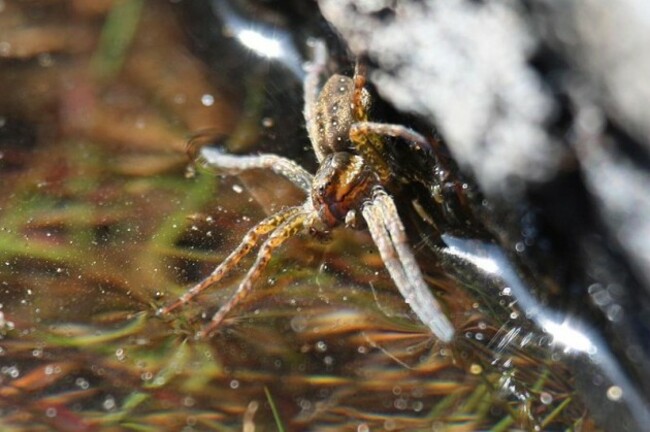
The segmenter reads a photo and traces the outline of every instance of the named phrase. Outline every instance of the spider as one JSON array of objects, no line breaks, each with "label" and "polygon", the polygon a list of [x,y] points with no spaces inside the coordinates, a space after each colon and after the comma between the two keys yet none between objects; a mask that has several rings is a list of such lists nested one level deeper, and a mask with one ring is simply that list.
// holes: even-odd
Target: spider
[{"label": "spider", "polygon": [[286,208],[268,217],[249,230],[235,250],[207,277],[191,288],[174,302],[158,311],[164,315],[186,304],[207,288],[217,283],[247,255],[259,246],[257,257],[232,296],[214,315],[209,323],[196,335],[200,338],[208,336],[218,328],[229,312],[247,296],[270,260],[275,250],[290,238],[300,233],[308,232],[317,235],[340,225],[358,229],[367,227],[385,265],[396,286],[417,317],[442,341],[450,342],[455,330],[427,285],[408,243],[405,229],[389,191],[398,181],[386,160],[385,136],[397,137],[419,148],[429,150],[430,144],[423,136],[404,126],[369,121],[370,96],[365,86],[366,78],[364,69],[358,62],[352,78],[336,74],[330,77],[319,92],[319,80],[324,71],[327,55],[323,44],[317,43],[314,47],[314,60],[305,66],[304,96],[305,102],[304,113],[308,134],[319,164],[317,172],[313,175],[291,160],[272,154],[241,156],[230,155],[214,148],[201,148],[199,158],[205,164],[232,175],[250,169],[269,169],[291,181],[307,195],[303,204]]}]

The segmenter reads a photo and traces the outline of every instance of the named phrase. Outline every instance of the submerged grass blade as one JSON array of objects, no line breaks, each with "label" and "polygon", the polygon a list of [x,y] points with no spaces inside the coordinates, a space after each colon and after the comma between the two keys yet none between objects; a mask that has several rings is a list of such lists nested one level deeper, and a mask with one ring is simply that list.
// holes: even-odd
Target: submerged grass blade
[{"label": "submerged grass blade", "polygon": [[137,29],[144,0],[125,0],[116,2],[106,20],[100,36],[99,46],[92,59],[91,64],[93,72],[98,79],[106,81],[112,79],[120,70]]},{"label": "submerged grass blade", "polygon": [[558,405],[541,423],[541,427],[544,428],[554,421],[557,416],[572,402],[572,397],[568,397]]},{"label": "submerged grass blade", "polygon": [[[75,335],[69,335],[57,334],[57,331],[64,332],[63,328],[57,330],[56,328],[51,332],[42,334],[42,338],[49,343],[61,347],[66,347],[85,348],[91,345],[95,345],[102,344],[124,338],[142,331],[146,323],[148,315],[145,311],[136,314],[134,319],[126,325],[112,331],[102,332],[97,335],[95,327],[89,327],[86,335],[82,333]],[[92,333],[89,332],[92,328]]]},{"label": "submerged grass blade", "polygon": [[9,259],[17,256],[44,260],[56,263],[60,263],[81,262],[82,255],[79,251],[67,245],[48,245],[45,248],[43,244],[27,241],[23,238],[9,234],[0,234],[0,258],[5,259]]},{"label": "submerged grass blade", "polygon": [[514,423],[514,418],[511,416],[507,416],[502,418],[497,424],[490,429],[490,432],[504,432],[510,430],[510,426]]},{"label": "submerged grass blade", "polygon": [[278,432],[285,432],[285,430],[281,418],[268,387],[264,387],[265,394],[273,415],[276,425]]},{"label": "submerged grass blade", "polygon": [[151,382],[145,385],[145,388],[159,388],[165,386],[174,377],[178,375],[180,371],[184,370],[191,357],[187,341],[180,342],[181,343],[173,354],[171,359],[158,373]]}]

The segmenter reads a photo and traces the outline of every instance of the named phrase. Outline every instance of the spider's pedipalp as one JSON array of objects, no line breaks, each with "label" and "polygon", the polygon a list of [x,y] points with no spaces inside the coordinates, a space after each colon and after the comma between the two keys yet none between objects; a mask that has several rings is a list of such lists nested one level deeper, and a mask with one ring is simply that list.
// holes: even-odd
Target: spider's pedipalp
[{"label": "spider's pedipalp", "polygon": [[281,225],[292,218],[302,210],[302,207],[290,207],[274,214],[268,217],[249,230],[235,250],[229,254],[227,258],[207,277],[187,291],[173,303],[166,307],[159,310],[159,315],[164,315],[186,304],[203,291],[220,280],[231,270],[247,255],[256,247],[259,242],[260,237],[274,230]]},{"label": "spider's pedipalp", "polygon": [[254,282],[258,279],[260,275],[270,260],[275,249],[279,247],[285,242],[310,224],[310,220],[313,216],[313,212],[305,206],[298,207],[299,211],[291,215],[274,230],[260,248],[256,260],[240,283],[237,289],[228,301],[213,316],[210,323],[204,327],[198,335],[198,338],[203,338],[209,336],[220,324],[228,313],[249,294],[253,287]]},{"label": "spider's pedipalp", "polygon": [[352,100],[354,117],[356,122],[366,121],[368,117],[368,112],[370,108],[370,95],[368,91],[365,87],[366,81],[366,68],[364,64],[357,62],[355,65],[355,70],[353,79],[354,85],[354,90]]},{"label": "spider's pedipalp", "polygon": [[199,153],[199,163],[220,169],[230,174],[236,174],[240,172],[252,169],[269,169],[277,174],[286,178],[298,187],[307,193],[311,192],[311,186],[314,176],[292,160],[273,154],[247,155],[231,155],[224,153],[218,149],[209,147],[203,147]]},{"label": "spider's pedipalp", "polygon": [[364,207],[362,213],[386,267],[403,297],[417,316],[441,341],[448,342],[452,340],[454,333],[454,328],[443,312],[438,302],[433,295],[425,282],[422,274],[413,254],[410,249],[404,227],[400,219],[393,201],[383,189],[377,188],[375,192],[372,201]]}]

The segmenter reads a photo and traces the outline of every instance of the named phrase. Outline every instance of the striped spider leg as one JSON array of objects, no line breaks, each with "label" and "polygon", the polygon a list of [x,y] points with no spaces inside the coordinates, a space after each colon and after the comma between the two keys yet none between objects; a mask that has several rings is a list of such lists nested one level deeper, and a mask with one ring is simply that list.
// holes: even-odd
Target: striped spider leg
[{"label": "striped spider leg", "polygon": [[[159,310],[159,314],[165,315],[185,305],[206,289],[220,281],[226,275],[261,242],[262,236],[269,235],[261,245],[255,262],[244,277],[233,295],[215,314],[208,325],[203,328],[197,336],[201,338],[206,337],[219,326],[230,310],[246,297],[270,260],[274,251],[287,240],[312,225],[315,213],[308,199],[303,205],[286,208],[268,217],[249,230],[235,250],[209,275],[187,291],[173,303]],[[198,162],[232,174],[254,168],[270,169],[288,179],[306,192],[310,191],[313,176],[291,160],[272,154],[252,156],[235,156],[225,154],[214,148],[205,148],[200,151]]]},{"label": "striped spider leg", "polygon": [[446,318],[440,306],[424,281],[424,278],[409,246],[405,230],[393,201],[382,188],[378,188],[374,191],[372,200],[366,203],[362,210],[362,213],[372,237],[379,251],[385,266],[403,297],[417,316],[435,334],[442,340],[448,342],[453,338],[454,329]]}]

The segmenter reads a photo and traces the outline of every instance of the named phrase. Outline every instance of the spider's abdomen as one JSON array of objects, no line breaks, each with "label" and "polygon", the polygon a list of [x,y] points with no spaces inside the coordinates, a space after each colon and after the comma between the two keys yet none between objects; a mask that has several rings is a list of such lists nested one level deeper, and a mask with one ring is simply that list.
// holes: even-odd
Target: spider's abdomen
[{"label": "spider's abdomen", "polygon": [[314,179],[311,194],[313,204],[322,222],[331,227],[335,226],[345,221],[346,217],[350,211],[360,211],[363,204],[370,196],[373,186],[378,182],[375,174],[367,165],[361,156],[355,155],[348,152],[337,152],[328,155],[323,161]]},{"label": "spider's abdomen", "polygon": [[354,83],[351,78],[341,75],[333,75],[325,84],[320,93],[315,111],[315,115],[311,127],[310,136],[318,142],[313,143],[325,154],[346,150],[349,146],[349,134],[350,126],[354,121],[352,105],[352,99],[354,92]]}]

